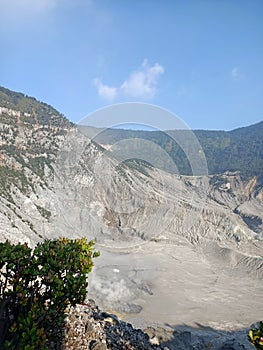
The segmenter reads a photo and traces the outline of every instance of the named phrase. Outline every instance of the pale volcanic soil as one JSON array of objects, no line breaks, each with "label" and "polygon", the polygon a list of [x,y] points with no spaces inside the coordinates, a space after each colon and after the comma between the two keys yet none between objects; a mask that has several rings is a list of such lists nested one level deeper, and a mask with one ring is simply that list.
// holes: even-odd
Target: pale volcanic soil
[{"label": "pale volcanic soil", "polygon": [[136,327],[155,326],[199,325],[208,326],[214,329],[231,330],[246,328],[263,317],[263,281],[255,272],[240,267],[233,252],[229,251],[225,255],[213,245],[209,245],[202,247],[194,246],[182,238],[174,242],[148,242],[144,244],[123,245],[111,243],[106,246],[97,246],[101,253],[101,258],[96,259],[94,271],[89,275],[89,298],[94,298],[99,306],[113,313],[117,314],[120,318],[130,322]]}]

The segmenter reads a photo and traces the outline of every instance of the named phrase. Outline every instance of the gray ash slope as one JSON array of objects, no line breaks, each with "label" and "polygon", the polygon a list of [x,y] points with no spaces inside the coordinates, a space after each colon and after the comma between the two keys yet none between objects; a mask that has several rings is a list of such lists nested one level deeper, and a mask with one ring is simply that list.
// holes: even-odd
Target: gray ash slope
[{"label": "gray ash slope", "polygon": [[[154,237],[159,240],[158,233],[153,233],[156,222],[151,225],[147,220],[144,224],[141,218],[155,212],[158,205],[162,207],[162,228],[171,233],[184,235],[194,243],[203,238],[232,246],[239,247],[254,239],[258,241],[262,240],[263,224],[262,206],[263,196],[262,187],[256,175],[244,180],[241,172],[211,175],[203,177],[179,176],[162,172],[142,164],[121,164],[105,155],[103,148],[80,133],[76,127],[50,106],[38,102],[32,98],[0,88],[0,108],[1,152],[0,163],[1,179],[0,186],[1,196],[2,230],[14,235],[21,240],[22,236],[34,242],[54,234],[55,229],[58,234],[72,234],[72,228],[76,233],[83,234],[83,226],[90,227],[96,235],[104,230],[112,234],[133,234],[145,239]],[[186,223],[185,217],[189,217],[189,212],[197,218],[197,223],[189,230],[183,227]],[[106,167],[112,178],[106,179],[100,176]],[[130,198],[134,201],[128,204],[132,207],[128,213],[127,202],[123,198]],[[85,220],[91,223],[91,227],[85,225]],[[122,198],[117,198],[122,193]]]},{"label": "gray ash slope", "polygon": [[[243,176],[242,172],[226,172],[222,174],[194,177],[167,173],[141,163],[131,162],[119,164],[102,146],[86,137],[71,123],[52,107],[20,94],[0,88],[0,194],[0,241],[7,239],[13,242],[26,241],[32,245],[41,240],[60,236],[96,238],[102,256],[90,284],[102,305],[108,308],[113,308],[136,323],[135,319],[143,317],[148,323],[162,313],[162,325],[168,308],[162,302],[182,297],[185,302],[171,310],[170,323],[202,321],[219,328],[229,316],[229,322],[225,327],[244,326],[257,320],[263,313],[262,306],[256,302],[263,294],[262,278],[263,198],[262,184],[258,173]],[[174,285],[178,289],[186,290],[183,296],[170,293],[169,288]],[[108,276],[125,294],[118,294],[110,282],[104,280]],[[161,307],[151,314],[152,304],[159,301]],[[170,298],[155,283],[166,285]],[[255,133],[255,128],[241,129],[244,134]],[[200,275],[194,276],[194,266],[199,266]],[[238,312],[238,302],[242,302],[245,310]],[[208,307],[213,311],[204,315],[203,310]],[[230,309],[233,317],[222,312]],[[190,318],[183,318],[186,309]],[[105,292],[113,298],[105,298]],[[201,309],[194,311],[198,303]],[[238,282],[243,279],[245,287]],[[228,303],[220,304],[225,299]],[[212,309],[218,303],[219,307]],[[195,319],[200,314],[200,320]],[[199,295],[200,290],[205,292]]]}]

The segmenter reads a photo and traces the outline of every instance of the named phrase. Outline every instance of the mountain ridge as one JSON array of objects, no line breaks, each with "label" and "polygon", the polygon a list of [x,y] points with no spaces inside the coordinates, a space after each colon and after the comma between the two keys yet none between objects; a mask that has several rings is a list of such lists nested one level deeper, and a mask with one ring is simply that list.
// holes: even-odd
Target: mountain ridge
[{"label": "mountain ridge", "polygon": [[[257,175],[259,185],[263,184],[263,121],[246,127],[237,128],[230,131],[216,130],[175,130],[153,131],[114,129],[109,128],[105,129],[101,129],[91,128],[96,135],[92,140],[105,147],[129,138],[139,138],[153,142],[160,146],[168,155],[174,163],[178,166],[178,170],[181,175],[191,175],[192,171],[187,157],[176,141],[180,132],[187,136],[193,132],[197,138],[204,152],[208,165],[208,174],[219,174],[229,171],[233,172],[238,171],[245,180]],[[75,125],[50,105],[37,101],[35,98],[26,96],[22,93],[15,92],[0,86],[0,106],[2,113],[2,120],[8,110],[23,113],[19,118],[18,123],[24,122],[30,125],[44,125],[63,126],[68,129]],[[162,169],[173,172],[173,167],[167,167],[162,160],[158,160],[154,163]],[[7,110],[3,114],[5,107]]]},{"label": "mountain ridge", "polygon": [[[5,107],[0,104],[0,172],[0,241],[9,240],[13,242],[26,242],[32,246],[46,238],[55,238],[61,236],[72,238],[83,236],[91,239],[95,238],[103,257],[96,262],[94,274],[90,278],[90,293],[104,309],[110,307],[135,323],[138,318],[144,319],[146,324],[157,315],[160,323],[175,322],[174,314],[178,315],[176,322],[193,325],[193,320],[219,329],[226,322],[233,328],[244,328],[261,317],[263,311],[260,297],[251,299],[248,295],[262,295],[263,203],[263,188],[256,175],[244,179],[238,171],[196,176],[170,173],[140,161],[120,161],[95,138],[89,138],[76,126],[56,114],[52,122],[46,122],[45,118],[55,112],[41,105],[21,111]],[[239,303],[234,302],[238,291]]]},{"label": "mountain ridge", "polygon": [[[103,174],[103,164],[99,174],[93,173],[98,170],[94,165],[98,159],[111,157],[111,152],[102,147],[110,139],[110,144],[137,134],[148,139],[150,135],[158,135],[160,143],[165,146],[165,135],[158,131],[156,132],[108,129],[99,133],[92,139],[88,138],[74,125],[52,107],[27,97],[23,94],[0,88],[0,130],[1,136],[0,153],[0,170],[1,174],[0,191],[4,199],[15,205],[17,198],[13,198],[19,189],[20,196],[29,196],[31,192],[35,196],[37,191],[46,190],[52,193],[57,171],[66,183],[70,179],[72,187],[83,186],[82,182],[93,184],[97,181],[96,176]],[[219,172],[209,177],[205,180],[200,180],[200,191],[203,186],[211,187],[213,201],[223,204],[226,199],[230,203],[237,188],[243,189],[247,199],[238,200],[237,205],[231,203],[231,209],[235,215],[239,215],[249,228],[257,234],[261,232],[262,219],[254,213],[247,217],[240,209],[245,201],[260,198],[262,187],[261,179],[258,173],[253,173],[245,178],[240,170],[233,167],[225,172]],[[147,164],[133,160],[122,162],[116,167],[114,158],[110,167],[115,167],[111,176],[116,177],[116,191],[119,191],[118,185],[126,187],[128,182],[148,181],[153,182],[156,170]],[[117,215],[109,208],[107,209],[110,191],[107,183],[102,181],[97,188],[99,192],[103,191],[105,198],[98,198],[105,203],[104,221],[117,222],[121,220],[111,217]],[[188,173],[179,172],[175,178],[164,174],[167,179],[167,186],[172,181],[180,186],[189,186],[189,200],[191,196],[191,190],[198,190]],[[44,221],[52,219],[51,209],[41,205],[41,200],[34,205]],[[199,131],[199,133],[208,134],[209,145],[216,139],[210,137],[211,133],[220,136],[220,141],[224,146],[225,141],[221,139],[221,134],[226,136],[227,132],[207,131]],[[175,160],[184,166],[185,156],[181,150],[175,153],[180,156]],[[18,110],[7,109],[8,102],[17,105]],[[251,126],[250,130],[257,132],[259,126]],[[262,150],[258,150],[258,157],[261,157]],[[72,162],[70,169],[65,162]],[[158,138],[153,138],[152,142],[158,142]],[[179,146],[172,144],[171,149]],[[158,189],[154,196],[159,196]],[[19,110],[22,101],[23,109]],[[185,131],[187,137],[189,131]],[[241,128],[243,134],[245,129]],[[241,192],[238,196],[242,198]],[[25,106],[28,100],[29,105]],[[179,131],[172,131],[176,134]],[[234,133],[239,133],[238,129]],[[220,196],[216,193],[221,192]],[[30,221],[27,217],[26,222]],[[47,116],[50,120],[46,120]]]},{"label": "mountain ridge", "polygon": [[[203,130],[177,130],[155,131],[112,129],[97,130],[97,134],[94,140],[99,143],[105,146],[114,144],[129,138],[139,138],[151,141],[162,147],[176,164],[178,165],[179,173],[183,175],[191,175],[191,169],[186,156],[177,144],[176,139],[181,135],[185,135],[186,139],[193,132],[197,138],[204,152],[207,161],[209,174],[216,174],[223,173],[227,171],[240,171],[241,175],[247,179],[256,175],[262,184],[263,178],[263,143],[262,139],[263,127],[263,121],[248,127],[238,128],[231,131]],[[159,167],[163,168],[164,164],[159,163]]]}]

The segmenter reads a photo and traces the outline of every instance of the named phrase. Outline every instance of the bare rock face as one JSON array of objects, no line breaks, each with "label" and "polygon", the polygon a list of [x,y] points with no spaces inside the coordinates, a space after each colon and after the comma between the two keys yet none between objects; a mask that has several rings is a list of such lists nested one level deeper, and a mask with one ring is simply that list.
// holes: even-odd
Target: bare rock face
[{"label": "bare rock face", "polygon": [[210,329],[195,329],[187,327],[176,330],[168,327],[164,328],[159,327],[155,328],[149,327],[144,330],[134,328],[131,324],[124,322],[114,315],[100,310],[93,300],[88,300],[86,304],[78,305],[67,310],[67,316],[64,329],[58,330],[57,335],[49,345],[49,349],[55,349],[60,341],[60,348],[67,350],[83,349],[100,350],[168,350],[206,350],[204,349],[224,350],[252,350],[253,348],[246,338],[246,330],[239,332],[220,332]]},{"label": "bare rock face", "polygon": [[0,233],[0,240],[8,238],[15,241],[25,240],[33,244],[44,238],[59,236],[90,235],[100,242],[120,238],[125,241],[135,238],[142,240],[172,240],[175,235],[187,238],[194,244],[209,240],[242,253],[248,253],[250,257],[260,255],[258,249],[251,243],[256,241],[259,245],[263,238],[263,190],[258,186],[256,177],[244,182],[238,173],[196,177],[172,175],[144,164],[133,161],[126,163],[120,162],[112,157],[110,153],[86,137],[59,115],[51,114],[48,122],[34,113],[22,112],[2,107],[0,114],[1,148],[0,166],[1,170]]},{"label": "bare rock face", "polygon": [[157,349],[161,350],[162,348],[152,344],[148,335],[139,329],[134,329],[131,324],[126,323],[118,319],[116,316],[100,311],[96,305],[91,300],[85,305],[79,305],[75,308],[71,308],[69,311],[66,323],[64,345],[64,349],[91,349],[95,350],[120,349],[126,350],[127,349],[133,350],[138,349],[144,350]]},{"label": "bare rock face", "polygon": [[[15,243],[26,242],[32,246],[43,239],[64,236],[72,238],[83,236],[96,240],[103,257],[99,260],[91,277],[90,290],[92,296],[109,311],[117,311],[134,325],[142,323],[141,328],[145,328],[158,320],[162,327],[167,321],[174,327],[183,323],[193,326],[195,321],[202,322],[217,331],[237,329],[244,329],[262,316],[263,274],[262,250],[263,246],[263,189],[255,176],[245,181],[238,172],[204,176],[185,176],[167,173],[144,163],[134,161],[120,162],[108,151],[85,136],[76,128],[54,111],[44,110],[44,120],[37,113],[16,110],[5,106],[0,108],[0,241],[9,240]],[[131,326],[123,325],[125,331],[119,330],[117,321],[108,316],[91,324],[85,317],[91,313],[80,308],[76,315],[68,315],[76,325],[80,319],[82,334],[102,322],[103,326],[92,343],[86,344],[86,336],[80,341],[79,346],[87,346],[91,349],[117,349],[115,343],[125,349],[141,349],[162,346],[158,334],[150,335],[151,345],[146,334],[134,335],[134,343],[128,343],[124,333],[130,334]],[[173,344],[168,338],[164,348],[206,349],[201,340],[193,344],[193,329],[174,334]],[[236,349],[249,347],[231,340],[224,335],[225,342],[213,343],[214,349]],[[109,340],[105,334],[111,326],[117,335]],[[118,338],[118,332],[123,332],[124,342]],[[68,340],[68,349],[73,348],[71,342],[73,335]],[[75,329],[69,328],[68,334],[74,333]]]}]

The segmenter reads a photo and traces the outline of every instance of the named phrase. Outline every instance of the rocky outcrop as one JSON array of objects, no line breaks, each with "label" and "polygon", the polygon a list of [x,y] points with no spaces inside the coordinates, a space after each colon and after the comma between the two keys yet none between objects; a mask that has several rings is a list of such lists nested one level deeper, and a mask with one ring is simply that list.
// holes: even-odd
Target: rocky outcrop
[{"label": "rocky outcrop", "polygon": [[99,350],[115,349],[132,350],[138,349],[143,350],[151,350],[149,349],[161,350],[162,348],[152,343],[148,335],[139,329],[134,329],[131,324],[119,320],[117,316],[101,311],[91,299],[84,305],[78,305],[74,308],[69,309],[66,321],[63,348],[66,350],[84,349]]},{"label": "rocky outcrop", "polygon": [[[165,328],[158,327],[158,328],[149,327],[143,330],[134,328],[131,324],[122,321],[116,316],[100,310],[92,300],[88,300],[85,304],[74,307],[68,308],[64,332],[58,332],[62,338],[62,349],[67,350],[85,350],[89,349],[94,350],[149,350],[153,349],[158,350],[205,350],[209,349],[214,350],[253,350],[252,346],[247,339],[247,329],[231,332],[220,332],[212,329],[197,327],[196,329],[184,326],[173,329],[168,326]],[[49,345],[50,349],[56,348],[57,344],[55,340]]]},{"label": "rocky outcrop", "polygon": [[[46,238],[65,236],[71,238],[85,236],[91,239],[95,238],[100,249],[104,250],[104,259],[110,262],[105,272],[101,266],[101,275],[111,288],[113,277],[116,285],[124,288],[124,302],[119,289],[116,305],[125,313],[140,315],[148,299],[155,300],[161,295],[164,299],[158,299],[158,303],[166,302],[167,295],[161,289],[164,284],[173,301],[175,288],[179,290],[178,299],[184,301],[188,314],[199,308],[203,311],[208,304],[220,313],[215,321],[221,325],[224,318],[223,310],[230,309],[235,316],[230,320],[238,322],[249,314],[253,308],[247,300],[256,291],[255,297],[251,302],[261,312],[259,302],[262,291],[263,264],[262,260],[263,238],[263,194],[262,183],[255,177],[245,180],[238,172],[203,176],[186,176],[168,173],[140,161],[131,160],[127,162],[118,160],[112,153],[87,137],[52,108],[38,103],[34,100],[29,103],[35,108],[21,108],[6,100],[0,111],[0,241],[25,242],[32,246]],[[82,342],[91,348],[98,349],[118,345],[124,349],[146,348],[167,346],[171,348],[208,349],[210,343],[217,349],[238,349],[248,345],[239,345],[235,335],[231,338],[226,334],[219,340],[221,333],[208,332],[207,339],[200,339],[193,329],[157,331],[148,330],[149,337],[140,331],[136,333],[131,326],[109,316],[105,316],[93,305],[79,307],[70,313],[69,317],[75,328],[68,328],[68,347],[74,337],[80,323]],[[239,312],[239,307],[236,303],[236,294],[245,304],[245,311]],[[86,334],[94,325],[96,336],[87,338]],[[99,281],[99,290],[105,293],[105,285]],[[127,290],[131,290],[131,302],[127,295]],[[111,266],[112,259],[116,259],[116,266]],[[178,301],[178,310],[185,311]],[[217,343],[213,341],[212,334],[216,334]],[[232,283],[229,294],[227,284]],[[86,326],[92,317],[91,327]],[[156,286],[160,282],[160,291]],[[250,317],[244,322],[251,322]],[[134,339],[132,344],[127,339]]]},{"label": "rocky outcrop", "polygon": [[[13,110],[4,106],[0,111],[0,131],[1,135],[0,154],[0,167],[1,173],[0,190],[1,194],[0,207],[0,239],[11,238],[15,241],[25,240],[34,244],[44,238],[58,236],[87,235],[86,227],[98,241],[102,242],[109,238],[129,240],[135,238],[146,240],[172,239],[173,233],[187,238],[194,244],[198,244],[203,240],[215,241],[223,246],[247,253],[248,242],[263,240],[263,191],[255,177],[247,181],[242,180],[239,173],[228,173],[219,175],[194,177],[172,174],[150,167],[146,163],[120,162],[113,157],[111,153],[92,141],[53,110],[50,111],[44,104],[45,119],[34,112]],[[256,248],[250,254],[259,255]]]}]

